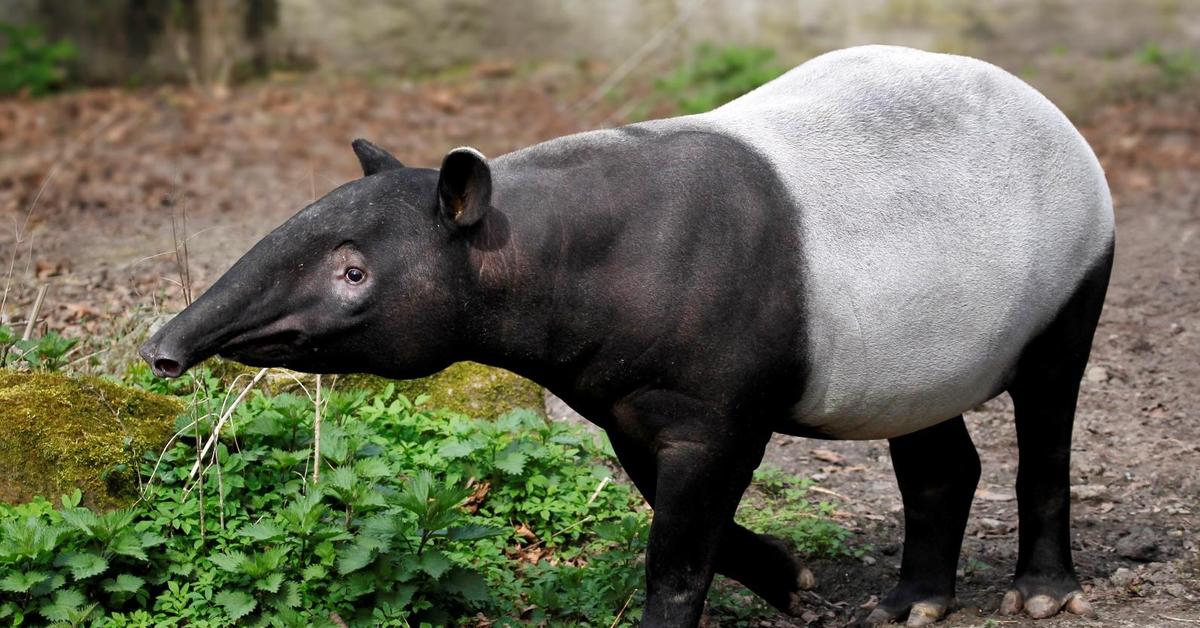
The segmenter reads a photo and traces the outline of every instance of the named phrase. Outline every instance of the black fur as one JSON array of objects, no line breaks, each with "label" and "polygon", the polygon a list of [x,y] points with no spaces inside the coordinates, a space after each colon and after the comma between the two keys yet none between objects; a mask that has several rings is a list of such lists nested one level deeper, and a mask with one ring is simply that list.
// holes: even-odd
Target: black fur
[{"label": "black fur", "polygon": [[1079,389],[1089,356],[1095,330],[1100,317],[1112,267],[1114,246],[1110,243],[1107,253],[1088,274],[1051,325],[1035,338],[1023,352],[1009,391],[1014,402],[1019,452],[1017,488],[1019,515],[1019,550],[1014,585],[1026,598],[1043,593],[1058,598],[1079,588],[1070,551],[1070,485],[1069,474],[1072,431]]}]

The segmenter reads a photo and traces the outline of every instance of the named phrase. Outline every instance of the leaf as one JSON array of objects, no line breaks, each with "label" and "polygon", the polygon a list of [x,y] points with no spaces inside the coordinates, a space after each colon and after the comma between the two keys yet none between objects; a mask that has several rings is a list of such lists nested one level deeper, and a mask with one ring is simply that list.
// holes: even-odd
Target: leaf
[{"label": "leaf", "polygon": [[67,524],[84,532],[90,535],[94,535],[93,530],[99,525],[100,521],[96,515],[84,508],[73,508],[60,510],[60,515]]},{"label": "leaf", "polygon": [[353,468],[347,467],[338,467],[322,475],[321,480],[322,484],[339,491],[350,491],[358,480],[358,478]]},{"label": "leaf", "polygon": [[420,519],[424,519],[429,509],[429,497],[433,482],[432,474],[427,470],[423,470],[405,482],[402,490],[395,500],[398,505],[414,514]]},{"label": "leaf", "polygon": [[52,621],[61,622],[71,622],[71,615],[86,603],[86,599],[82,593],[74,589],[56,591],[52,603],[44,605],[39,610],[39,614]]},{"label": "leaf", "polygon": [[82,494],[80,489],[76,488],[72,493],[62,495],[60,499],[63,509],[74,509],[78,507],[82,498]]},{"label": "leaf", "polygon": [[369,458],[364,458],[356,462],[354,466],[354,470],[359,477],[376,479],[392,476],[393,472],[390,466],[386,461],[378,457],[373,457]]},{"label": "leaf", "polygon": [[411,602],[413,597],[417,590],[417,586],[413,585],[398,585],[392,587],[390,591],[380,594],[377,599],[382,602],[390,605],[394,608],[406,608]]},{"label": "leaf", "polygon": [[467,525],[449,528],[446,533],[447,539],[457,541],[465,541],[476,540],[504,534],[506,530],[478,524],[467,524]]},{"label": "leaf", "polygon": [[135,558],[145,561],[149,559],[148,558],[143,548],[142,539],[138,536],[131,532],[124,532],[115,537],[109,544],[108,548],[112,553]]},{"label": "leaf", "polygon": [[248,594],[242,591],[234,590],[224,590],[216,594],[214,601],[219,605],[224,608],[230,619],[235,621],[244,617],[250,613],[256,608],[257,604],[256,600]]},{"label": "leaf", "polygon": [[494,466],[502,471],[511,475],[517,475],[521,474],[524,468],[527,457],[523,452],[507,450],[497,454]]},{"label": "leaf", "polygon": [[438,451],[438,456],[445,459],[450,460],[466,457],[478,449],[479,447],[469,442],[454,438],[450,438],[443,442]]},{"label": "leaf", "polygon": [[598,538],[608,541],[618,541],[623,539],[623,532],[621,526],[612,522],[605,522],[594,525],[592,529]]},{"label": "leaf", "polygon": [[272,593],[277,593],[283,581],[284,575],[279,572],[274,572],[265,578],[255,583],[256,588]]},{"label": "leaf", "polygon": [[29,592],[34,596],[47,596],[51,593],[61,588],[65,585],[66,580],[64,576],[58,573],[54,573],[48,578],[36,584]]},{"label": "leaf", "polygon": [[70,569],[72,576],[75,580],[81,580],[93,577],[102,573],[108,569],[109,565],[105,559],[95,554],[90,553],[71,554],[62,562]]},{"label": "leaf", "polygon": [[232,552],[215,554],[210,556],[209,560],[221,570],[232,573],[240,573],[247,561],[247,557],[243,552],[233,551]]},{"label": "leaf", "polygon": [[375,591],[377,583],[377,579],[375,575],[370,573],[357,573],[350,576],[343,581],[344,589],[344,595],[346,599],[354,599]]},{"label": "leaf", "polygon": [[339,574],[344,575],[357,571],[367,566],[374,560],[375,554],[375,549],[357,542],[338,551],[337,568]]},{"label": "leaf", "polygon": [[237,531],[239,535],[246,536],[258,541],[267,541],[276,539],[284,535],[285,531],[273,522],[268,520],[265,520],[260,522],[244,525]]},{"label": "leaf", "polygon": [[340,426],[330,423],[323,426],[321,437],[321,452],[322,458],[328,460],[337,466],[346,462],[350,452],[345,432]]},{"label": "leaf", "polygon": [[283,583],[281,588],[281,592],[274,597],[271,603],[277,608],[294,608],[299,607],[303,603],[300,594],[300,590],[295,582],[290,581]]},{"label": "leaf", "polygon": [[50,574],[38,571],[29,571],[22,573],[12,572],[0,580],[0,590],[7,591],[13,593],[27,593],[34,587],[46,580],[50,578]]},{"label": "leaf", "polygon": [[482,602],[488,598],[486,582],[480,574],[461,567],[457,567],[449,572],[441,584],[443,590],[453,593],[456,593],[465,599],[472,602]]},{"label": "leaf", "polygon": [[107,592],[112,593],[136,593],[144,586],[145,582],[142,578],[128,574],[120,574],[113,580],[106,581],[102,588]]},{"label": "leaf", "polygon": [[513,432],[517,431],[521,428],[535,429],[546,425],[546,421],[536,412],[532,410],[524,408],[520,408],[509,411],[497,418],[495,422],[497,429],[507,432]]},{"label": "leaf", "polygon": [[420,564],[422,571],[434,578],[437,579],[449,569],[452,565],[447,557],[442,552],[435,550],[425,552],[421,557]]},{"label": "leaf", "polygon": [[313,564],[305,568],[302,572],[302,578],[307,581],[310,580],[319,580],[325,578],[328,574],[328,570],[323,565]]},{"label": "leaf", "polygon": [[164,544],[167,542],[166,538],[160,534],[151,531],[142,533],[140,537],[140,542],[143,549],[146,549]]}]

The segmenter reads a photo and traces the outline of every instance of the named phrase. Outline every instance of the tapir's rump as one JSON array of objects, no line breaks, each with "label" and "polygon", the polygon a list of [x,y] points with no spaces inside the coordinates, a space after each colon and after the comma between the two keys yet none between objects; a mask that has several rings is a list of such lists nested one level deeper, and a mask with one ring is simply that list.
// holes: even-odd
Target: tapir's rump
[{"label": "tapir's rump", "polygon": [[980,60],[886,46],[868,46],[830,53],[803,64],[777,80],[713,112],[676,122],[711,127],[741,139],[763,155],[793,198],[805,265],[809,359],[818,364],[797,414],[806,424],[842,437],[879,437],[909,431],[968,409],[994,395],[1032,337],[1050,323],[1084,277],[1108,255],[1113,236],[1113,206],[1103,172],[1089,146],[1064,115],[1042,95],[1013,75]]}]

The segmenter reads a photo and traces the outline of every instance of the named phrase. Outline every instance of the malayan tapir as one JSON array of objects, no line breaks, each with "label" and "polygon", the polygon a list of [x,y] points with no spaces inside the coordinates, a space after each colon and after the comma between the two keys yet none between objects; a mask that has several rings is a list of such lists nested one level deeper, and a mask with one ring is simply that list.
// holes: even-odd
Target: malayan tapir
[{"label": "malayan tapir", "polygon": [[954,600],[956,563],[981,465],[961,414],[1006,391],[1013,397],[1018,445],[1019,556],[1001,611],[1044,618],[1061,610],[1090,615],[1072,564],[1069,524],[1069,458],[1075,403],[1109,278],[1114,242],[1113,206],[1102,169],[1083,137],[1050,101],[1011,74],[979,60],[897,47],[867,46],[826,53],[710,113],[652,121],[555,139],[489,160],[472,148],[451,149],[438,170],[410,167],[365,140],[353,142],[365,177],[345,184],[305,208],[259,242],[193,304],[157,332],[140,350],[158,376],[175,377],[214,353],[251,365],[329,373],[366,372],[394,378],[422,377],[463,359],[502,367],[537,381],[606,431],[621,463],[655,511],[647,550],[645,626],[696,626],[714,572],[728,575],[785,612],[797,613],[811,576],[780,542],[735,524],[732,515],[773,433],[830,439],[888,439],[904,507],[905,534],[899,584],[884,596],[867,622],[933,623]]}]

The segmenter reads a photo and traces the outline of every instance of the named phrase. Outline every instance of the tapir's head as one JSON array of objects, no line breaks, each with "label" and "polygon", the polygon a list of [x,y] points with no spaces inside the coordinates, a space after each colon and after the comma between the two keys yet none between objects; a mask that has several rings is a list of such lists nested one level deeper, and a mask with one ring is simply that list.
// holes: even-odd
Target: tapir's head
[{"label": "tapir's head", "polygon": [[279,366],[313,373],[371,372],[398,377],[425,375],[447,365],[453,358],[464,298],[463,288],[468,279],[466,237],[489,209],[492,179],[485,159],[474,149],[455,149],[445,157],[440,171],[405,167],[393,156],[362,139],[353,143],[365,176],[339,187],[302,210],[259,242],[195,302],[161,328],[139,351],[157,376],[176,377],[206,358],[217,354],[253,366]]}]

